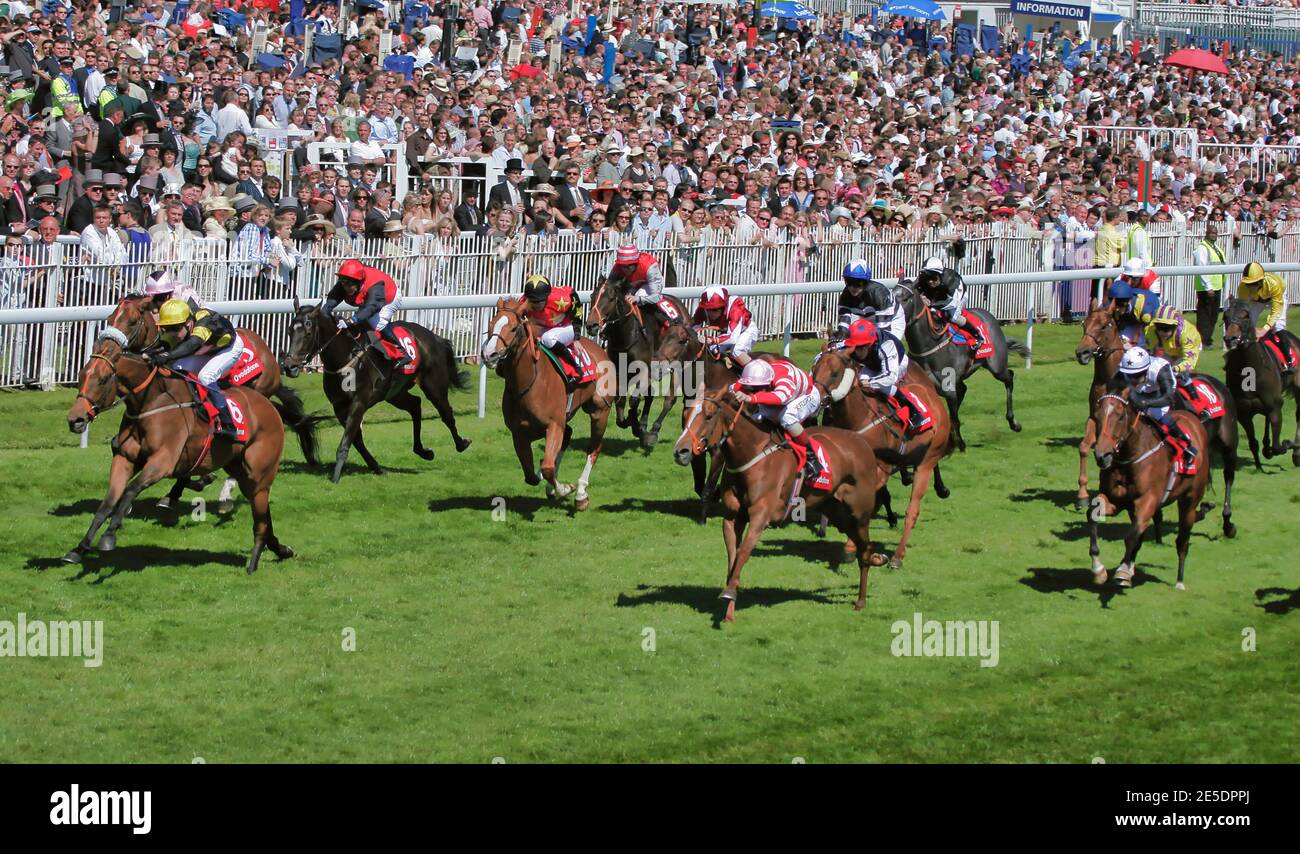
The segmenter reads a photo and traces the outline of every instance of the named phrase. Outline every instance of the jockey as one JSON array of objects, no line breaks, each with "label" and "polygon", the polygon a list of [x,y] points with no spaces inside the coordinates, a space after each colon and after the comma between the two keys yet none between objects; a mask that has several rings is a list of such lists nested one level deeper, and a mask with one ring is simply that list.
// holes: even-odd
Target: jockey
[{"label": "jockey", "polygon": [[738,381],[730,387],[736,399],[743,403],[754,402],[758,407],[758,419],[780,424],[793,442],[805,450],[804,472],[807,480],[814,480],[822,473],[822,467],[803,427],[803,421],[816,415],[821,405],[820,395],[809,375],[791,362],[780,359],[772,362],[753,360],[746,364]]},{"label": "jockey", "polygon": [[1158,274],[1147,266],[1146,261],[1141,258],[1135,257],[1130,259],[1124,264],[1121,278],[1136,290],[1142,290],[1149,291],[1156,295],[1161,295],[1161,283]]},{"label": "jockey", "polygon": [[908,369],[909,361],[902,344],[891,332],[881,329],[870,319],[858,318],[849,325],[848,333],[843,343],[851,359],[860,366],[859,380],[866,392],[886,400],[894,410],[896,416],[909,433],[920,432],[923,426],[921,413],[913,411],[910,402],[901,392],[899,386]]},{"label": "jockey", "polygon": [[1150,352],[1169,361],[1178,384],[1185,387],[1191,384],[1191,375],[1196,369],[1202,349],[1202,342],[1196,327],[1186,322],[1182,314],[1171,305],[1166,304],[1159,307],[1146,327],[1146,341]]},{"label": "jockey", "polygon": [[235,438],[236,430],[225,396],[219,386],[219,381],[237,362],[243,350],[243,341],[230,321],[213,310],[204,308],[194,312],[185,300],[173,298],[162,304],[159,312],[160,342],[158,348],[148,352],[146,358],[155,365],[171,364],[177,370],[192,373],[207,391],[211,401],[219,413],[216,435]]},{"label": "jockey", "polygon": [[1170,364],[1165,358],[1151,356],[1143,347],[1135,346],[1125,352],[1121,360],[1119,371],[1130,390],[1130,403],[1137,408],[1161,430],[1182,457],[1185,468],[1190,469],[1196,460],[1197,450],[1169,411],[1176,400],[1174,373]]},{"label": "jockey", "polygon": [[1282,369],[1286,374],[1296,369],[1291,351],[1279,334],[1286,326],[1285,301],[1285,282],[1278,273],[1265,273],[1260,263],[1252,261],[1244,268],[1237,294],[1238,299],[1251,303],[1252,315],[1256,324],[1256,339],[1270,338],[1287,359],[1289,363]]},{"label": "jockey", "polygon": [[896,291],[873,279],[873,272],[866,260],[851,260],[843,272],[845,287],[839,298],[837,309],[841,334],[846,332],[849,325],[855,317],[867,317],[901,341],[905,335],[906,319],[897,302]]},{"label": "jockey", "polygon": [[561,372],[567,391],[572,391],[576,386],[576,378],[581,372],[569,348],[575,341],[575,325],[578,321],[581,308],[580,299],[570,286],[554,286],[545,275],[533,274],[526,280],[523,297],[526,302],[525,318],[540,331],[539,338],[541,345],[563,362],[573,368],[573,378]]},{"label": "jockey", "polygon": [[156,312],[161,305],[168,300],[174,298],[183,300],[188,303],[192,311],[196,311],[204,306],[196,291],[189,285],[182,282],[164,269],[153,272],[147,279],[145,285],[145,294],[152,297],[151,309]]},{"label": "jockey", "polygon": [[971,340],[974,348],[978,349],[986,343],[982,334],[974,323],[968,323],[964,311],[964,304],[966,292],[964,282],[955,269],[945,268],[941,259],[934,255],[926,261],[921,272],[916,279],[917,286],[948,323],[961,328]]},{"label": "jockey", "polygon": [[635,244],[625,244],[618,247],[614,264],[610,274],[611,279],[615,270],[621,268],[625,278],[622,285],[625,298],[629,305],[640,305],[643,322],[647,329],[655,329],[664,319],[658,307],[665,285],[665,276],[656,258],[648,252],[642,252]]},{"label": "jockey", "polygon": [[758,338],[758,330],[750,312],[740,297],[729,295],[727,289],[718,285],[711,285],[706,290],[692,317],[692,323],[696,326],[706,326],[718,329],[722,332],[712,346],[712,352],[716,358],[729,351],[734,361],[742,367],[748,365],[752,358],[749,354]]},{"label": "jockey", "polygon": [[1153,318],[1160,305],[1159,297],[1152,292],[1135,290],[1122,276],[1113,283],[1107,293],[1111,302],[1110,311],[1118,327],[1125,349],[1135,346],[1140,346],[1144,343],[1146,326]]},{"label": "jockey", "polygon": [[336,285],[327,295],[321,307],[322,313],[329,317],[341,301],[356,306],[357,310],[346,324],[340,320],[341,328],[346,325],[357,327],[368,323],[382,339],[395,346],[402,355],[396,360],[393,369],[400,370],[413,361],[397,337],[390,321],[401,307],[401,294],[392,278],[380,270],[364,265],[359,260],[351,259],[344,262],[338,270]]}]

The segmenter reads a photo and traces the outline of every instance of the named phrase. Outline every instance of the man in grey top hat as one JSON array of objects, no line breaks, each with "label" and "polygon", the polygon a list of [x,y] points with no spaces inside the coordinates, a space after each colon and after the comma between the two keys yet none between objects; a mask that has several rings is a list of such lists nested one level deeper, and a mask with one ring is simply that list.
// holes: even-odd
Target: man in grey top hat
[{"label": "man in grey top hat", "polygon": [[69,206],[65,226],[69,232],[79,233],[93,221],[93,208],[104,201],[104,177],[101,170],[92,168],[86,171],[83,186],[83,194]]}]

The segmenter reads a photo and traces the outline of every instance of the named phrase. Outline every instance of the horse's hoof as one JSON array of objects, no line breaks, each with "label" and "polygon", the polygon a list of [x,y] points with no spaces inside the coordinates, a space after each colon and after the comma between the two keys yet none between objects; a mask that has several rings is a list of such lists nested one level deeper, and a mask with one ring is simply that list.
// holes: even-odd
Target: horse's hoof
[{"label": "horse's hoof", "polygon": [[539,485],[542,481],[542,479],[535,475],[526,475],[524,479],[526,484],[526,485],[533,486]]},{"label": "horse's hoof", "polygon": [[576,500],[576,511],[581,512],[588,510],[589,506],[589,498],[581,498]]},{"label": "horse's hoof", "polygon": [[658,439],[658,434],[653,432],[647,432],[642,435],[641,442],[643,449],[650,450],[656,446]]},{"label": "horse's hoof", "polygon": [[1229,522],[1224,525],[1223,533],[1226,538],[1235,538],[1237,534],[1237,528],[1234,524]]},{"label": "horse's hoof", "polygon": [[[885,556],[880,553],[873,553],[869,559],[868,564],[873,567],[879,567],[885,565],[886,561]],[[899,565],[901,568],[901,559]]]},{"label": "horse's hoof", "polygon": [[1077,497],[1075,506],[1079,511],[1087,511],[1090,506],[1090,499],[1087,497]]},{"label": "horse's hoof", "polygon": [[161,510],[167,510],[171,508],[172,504],[170,496],[163,496],[157,503],[157,508]]},{"label": "horse's hoof", "polygon": [[843,552],[846,557],[855,557],[857,554],[857,545],[851,541],[846,541],[844,545]]},{"label": "horse's hoof", "polygon": [[1177,590],[1181,591],[1186,589],[1184,582],[1178,581],[1175,586]]},{"label": "horse's hoof", "polygon": [[455,443],[455,448],[458,453],[462,453],[470,447],[472,443],[472,440],[466,439],[458,439]]},{"label": "horse's hoof", "polygon": [[433,460],[435,456],[434,449],[422,448],[420,449],[415,449],[414,453],[422,459],[427,460]]},{"label": "horse's hoof", "polygon": [[107,552],[115,550],[116,538],[115,534],[105,534],[100,539],[97,547],[100,552]]},{"label": "horse's hoof", "polygon": [[81,565],[83,557],[81,551],[74,549],[66,553],[62,558],[63,563]]},{"label": "horse's hoof", "polygon": [[860,611],[864,609],[865,605],[865,600],[857,600],[852,608],[856,611]]},{"label": "horse's hoof", "polygon": [[564,483],[560,483],[555,486],[554,497],[564,499],[574,492],[575,486],[572,484]]},{"label": "horse's hoof", "polygon": [[1022,427],[1020,423],[1014,420],[1010,420],[1008,423],[1012,431],[1017,433],[1022,431]]},{"label": "horse's hoof", "polygon": [[903,559],[899,557],[895,556],[889,559],[888,566],[890,570],[897,570],[902,568],[903,564]]},{"label": "horse's hoof", "polygon": [[1265,447],[1263,450],[1263,455],[1265,459],[1269,459],[1274,458],[1275,454],[1274,450],[1270,447]]},{"label": "horse's hoof", "polygon": [[220,515],[227,515],[233,512],[234,508],[234,501],[219,501],[217,507],[217,513]]},{"label": "horse's hoof", "polygon": [[1094,585],[1099,586],[1106,584],[1108,577],[1108,573],[1104,566],[1093,566],[1092,573],[1092,580]]},{"label": "horse's hoof", "polygon": [[281,560],[286,560],[295,557],[296,553],[292,548],[285,545],[281,545],[278,547],[273,549],[273,553]]}]

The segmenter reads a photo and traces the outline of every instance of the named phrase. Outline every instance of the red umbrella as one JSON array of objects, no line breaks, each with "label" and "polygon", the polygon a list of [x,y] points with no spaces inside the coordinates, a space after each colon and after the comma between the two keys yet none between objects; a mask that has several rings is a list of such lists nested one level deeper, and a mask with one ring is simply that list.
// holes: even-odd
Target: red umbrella
[{"label": "red umbrella", "polygon": [[1192,48],[1185,48],[1173,52],[1164,60],[1164,64],[1179,67],[1223,74],[1229,74],[1228,69],[1223,59],[1217,55],[1207,50]]}]

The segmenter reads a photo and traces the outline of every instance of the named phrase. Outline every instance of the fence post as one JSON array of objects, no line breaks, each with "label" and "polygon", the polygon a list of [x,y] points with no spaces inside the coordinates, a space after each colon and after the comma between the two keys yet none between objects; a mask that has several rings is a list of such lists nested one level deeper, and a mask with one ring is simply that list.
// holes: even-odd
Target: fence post
[{"label": "fence post", "polygon": [[482,359],[480,354],[479,369],[478,417],[481,419],[485,418],[488,376],[486,363]]},{"label": "fence post", "polygon": [[[38,379],[41,388],[48,391],[54,387],[54,353],[60,324],[56,323],[42,324]],[[47,264],[46,291],[43,303],[44,307],[56,307],[63,269],[63,261],[64,245],[57,243],[51,249],[46,260]]]},{"label": "fence post", "polygon": [[1036,286],[1031,286],[1029,292],[1029,302],[1026,321],[1027,325],[1026,345],[1028,352],[1025,358],[1025,370],[1032,369],[1033,336],[1036,312],[1035,309],[1035,298]]},{"label": "fence post", "polygon": [[[82,364],[88,363],[94,344],[95,336],[90,333],[95,332],[98,321],[85,321],[85,331]],[[91,424],[89,422],[80,435],[80,447],[84,449],[88,448],[90,428]]]},{"label": "fence post", "polygon": [[782,310],[784,323],[783,336],[784,341],[783,346],[783,356],[787,358],[790,356],[790,351],[792,336],[792,327],[793,295],[788,294],[783,297]]}]

